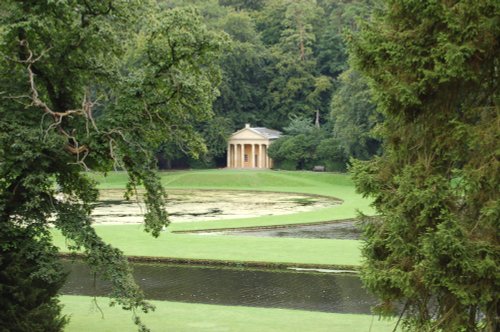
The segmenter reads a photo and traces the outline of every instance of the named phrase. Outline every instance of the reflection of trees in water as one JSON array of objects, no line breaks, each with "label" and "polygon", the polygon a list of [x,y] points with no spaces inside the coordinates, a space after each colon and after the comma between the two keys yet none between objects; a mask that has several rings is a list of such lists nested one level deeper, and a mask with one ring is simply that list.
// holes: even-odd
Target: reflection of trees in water
[{"label": "reflection of trees in water", "polygon": [[[370,305],[375,304],[372,298],[362,289],[358,276],[318,273],[291,272],[284,270],[258,270],[227,268],[216,268],[185,266],[176,266],[164,264],[157,264],[133,263],[135,278],[144,290],[146,295],[150,299],[215,304],[289,308],[318,311],[352,313],[370,313]],[[63,289],[63,293],[68,294],[95,295],[106,295],[110,288],[98,280],[95,288],[93,278],[88,269],[84,264],[78,262],[71,265],[71,274],[68,279],[68,283]]]}]

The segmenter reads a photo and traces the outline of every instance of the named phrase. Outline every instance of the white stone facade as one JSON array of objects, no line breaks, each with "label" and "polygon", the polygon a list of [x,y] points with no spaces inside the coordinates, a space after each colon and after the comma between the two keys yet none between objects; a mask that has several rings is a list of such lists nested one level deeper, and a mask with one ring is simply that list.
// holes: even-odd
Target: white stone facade
[{"label": "white stone facade", "polygon": [[244,128],[232,134],[228,142],[227,155],[227,168],[259,168],[261,169],[272,168],[272,159],[268,156],[267,151],[272,141],[280,137],[281,133],[278,131],[262,127],[252,128],[248,123]]}]

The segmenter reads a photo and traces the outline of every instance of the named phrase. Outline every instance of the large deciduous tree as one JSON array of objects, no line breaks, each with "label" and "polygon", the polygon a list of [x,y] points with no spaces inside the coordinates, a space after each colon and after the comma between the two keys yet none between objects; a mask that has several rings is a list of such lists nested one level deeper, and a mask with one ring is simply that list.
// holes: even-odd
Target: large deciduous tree
[{"label": "large deciduous tree", "polygon": [[[51,243],[50,224],[62,232],[73,248],[82,250],[93,271],[113,283],[113,300],[125,309],[147,311],[151,309],[132,277],[126,260],[120,251],[104,243],[94,231],[90,214],[98,195],[96,185],[83,171],[87,170],[110,171],[116,166],[126,170],[129,176],[128,194],[132,193],[137,185],[145,185],[145,229],[155,237],[168,222],[164,204],[165,193],[155,173],[154,152],[160,145],[173,139],[182,140],[187,150],[203,151],[202,141],[191,123],[209,117],[220,75],[216,63],[224,40],[206,29],[195,12],[189,8],[161,11],[155,7],[155,2],[118,0],[17,1],[5,0],[0,3],[0,288],[0,330],[31,331],[60,331],[67,319],[61,317],[56,295],[65,277],[57,258],[57,250]],[[144,42],[134,46],[134,51],[124,52],[138,31]],[[141,329],[145,328],[136,316],[136,322]]]},{"label": "large deciduous tree", "polygon": [[382,313],[393,313],[399,303],[405,331],[498,331],[500,268],[499,224],[500,220],[499,185],[500,81],[500,2],[493,0],[431,1],[387,0],[383,10],[374,17],[352,41],[351,46],[357,68],[371,78],[379,108],[386,118],[383,127],[384,155],[369,162],[358,162],[354,168],[354,178],[360,192],[373,198],[380,217],[365,222],[366,242],[363,249],[365,260],[362,275],[365,285],[382,300],[377,310]]}]

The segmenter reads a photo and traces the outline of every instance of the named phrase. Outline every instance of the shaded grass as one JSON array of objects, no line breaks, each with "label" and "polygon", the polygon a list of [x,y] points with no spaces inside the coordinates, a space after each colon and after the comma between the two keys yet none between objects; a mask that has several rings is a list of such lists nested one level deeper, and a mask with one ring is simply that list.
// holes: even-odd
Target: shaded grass
[{"label": "shaded grass", "polygon": [[[151,301],[156,307],[156,311],[142,316],[143,320],[152,331],[203,332],[207,331],[269,332],[276,331],[341,332],[345,331],[358,332],[374,332],[391,331],[395,324],[395,320],[387,321],[380,321],[376,318],[368,315],[346,314],[337,314],[297,310],[228,306],[159,301]],[[64,305],[63,313],[70,316],[71,320],[65,331],[71,332],[104,331],[114,332],[138,331],[132,322],[132,314],[128,311],[124,311],[116,307],[111,308],[107,305],[109,301],[105,298],[98,298],[97,300],[104,314],[103,318],[93,303],[91,297],[77,296],[61,296],[61,300]]]}]

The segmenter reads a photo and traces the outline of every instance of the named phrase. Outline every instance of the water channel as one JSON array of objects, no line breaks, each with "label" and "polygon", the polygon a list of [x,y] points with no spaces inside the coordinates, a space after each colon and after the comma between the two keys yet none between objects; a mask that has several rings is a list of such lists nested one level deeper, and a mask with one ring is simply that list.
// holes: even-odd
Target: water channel
[{"label": "water channel", "polygon": [[[314,311],[369,314],[371,306],[375,304],[375,300],[362,287],[359,277],[353,275],[329,273],[301,272],[286,270],[270,270],[206,267],[152,263],[132,263],[135,279],[144,291],[147,299],[199,303],[297,309]],[[62,290],[63,294],[95,296],[106,296],[110,291],[110,283],[99,280],[95,281],[87,266],[79,261],[64,260],[64,264],[70,273],[67,281]]]},{"label": "water channel", "polygon": [[353,220],[343,220],[329,223],[304,225],[292,225],[284,227],[253,229],[244,229],[210,232],[197,232],[198,234],[211,235],[231,235],[244,236],[267,237],[280,237],[303,238],[328,239],[360,239],[361,230],[356,226],[356,222]]}]

